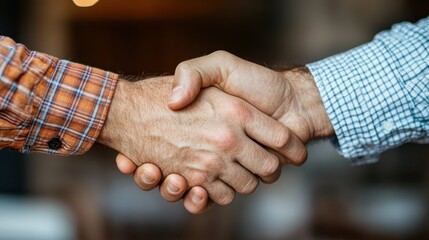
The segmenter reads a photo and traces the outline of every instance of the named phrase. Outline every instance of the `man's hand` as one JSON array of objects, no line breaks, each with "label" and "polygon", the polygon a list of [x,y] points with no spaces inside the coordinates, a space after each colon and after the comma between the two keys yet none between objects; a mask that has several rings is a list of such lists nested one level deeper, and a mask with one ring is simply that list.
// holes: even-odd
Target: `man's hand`
[{"label": "man's hand", "polygon": [[174,110],[185,107],[197,97],[201,88],[215,86],[223,91],[246,101],[261,111],[271,116],[290,128],[305,143],[315,139],[327,137],[333,135],[333,129],[324,107],[311,73],[304,67],[300,67],[278,72],[244,60],[224,51],[218,51],[209,55],[183,62],[176,67],[172,93],[168,106]]},{"label": "man's hand", "polygon": [[[305,67],[298,68],[277,72],[244,60],[223,51],[218,51],[209,55],[183,62],[176,68],[173,84],[173,92],[168,104],[170,108],[176,110],[186,106],[196,98],[202,88],[213,85],[230,94],[244,99],[260,110],[273,117],[294,131],[302,141],[306,143],[311,140],[326,137],[333,135],[333,129],[325,110],[318,91],[311,75]],[[198,209],[200,213],[205,210],[204,205],[193,202],[187,201],[194,192],[190,192],[185,197],[185,204],[193,209]],[[179,200],[184,191],[180,191],[176,198],[167,191],[165,187],[160,187],[161,194],[167,199]],[[179,176],[173,178],[167,178],[161,186],[172,184],[173,180],[179,182],[185,180]],[[123,156],[123,163],[132,165],[129,159]],[[138,184],[142,184],[142,178],[136,178]],[[293,162],[298,165],[304,161]],[[146,174],[141,172],[140,177]]]},{"label": "man's hand", "polygon": [[[213,204],[213,202],[209,201],[208,194],[206,190],[198,186],[190,188],[190,190],[186,192],[188,188],[186,180],[181,176],[177,174],[169,174],[160,185],[160,193],[165,200],[173,202],[177,201],[183,198],[183,205],[188,212],[195,214],[200,214],[208,210]],[[158,186],[161,180],[162,176],[161,172],[157,166],[149,163],[144,164],[138,168],[132,161],[122,154],[118,154],[116,161],[118,169],[125,174],[134,174],[134,179],[137,185],[143,190],[148,191],[153,189]]]},{"label": "man's hand", "polygon": [[[161,169],[163,177],[176,172],[184,177],[190,187],[200,186],[207,190],[210,198],[215,202],[222,205],[230,203],[235,195],[235,191],[245,194],[253,191],[258,183],[258,179],[255,175],[262,177],[270,176],[278,171],[278,156],[291,161],[301,161],[306,152],[304,145],[285,127],[266,115],[259,112],[253,107],[242,100],[223,93],[215,89],[207,89],[190,106],[183,110],[174,112],[166,107],[172,79],[167,77],[131,83],[124,81],[120,81],[113,99],[107,120],[98,141],[119,151],[131,159],[139,166],[144,163],[153,163]],[[279,153],[274,154],[267,151],[258,144],[270,147]]]}]

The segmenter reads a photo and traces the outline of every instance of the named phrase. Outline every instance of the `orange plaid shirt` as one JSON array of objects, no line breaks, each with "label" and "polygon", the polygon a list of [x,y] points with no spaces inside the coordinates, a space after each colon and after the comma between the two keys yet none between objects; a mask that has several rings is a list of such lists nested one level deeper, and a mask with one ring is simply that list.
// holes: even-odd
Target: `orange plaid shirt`
[{"label": "orange plaid shirt", "polygon": [[116,74],[64,60],[60,60],[49,55],[28,50],[25,46],[15,43],[12,39],[0,36],[0,149],[4,148],[17,150],[24,153],[33,152],[39,152],[64,155],[84,153],[92,146],[101,131],[109,109],[110,103],[114,93],[118,77]]}]

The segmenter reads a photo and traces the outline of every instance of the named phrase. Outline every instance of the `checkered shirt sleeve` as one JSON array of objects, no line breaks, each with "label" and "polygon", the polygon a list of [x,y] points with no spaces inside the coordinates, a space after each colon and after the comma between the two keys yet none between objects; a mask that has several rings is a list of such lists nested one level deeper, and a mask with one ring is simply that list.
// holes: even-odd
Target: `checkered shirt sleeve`
[{"label": "checkered shirt sleeve", "polygon": [[109,72],[59,59],[48,55],[29,50],[23,45],[15,43],[12,39],[5,37],[0,37],[0,148],[14,149],[24,153],[33,152],[38,152],[63,155],[78,154],[85,152],[91,147],[97,138],[104,124],[117,81],[117,76]]},{"label": "checkered shirt sleeve", "polygon": [[391,30],[379,33],[371,42],[341,54],[307,65],[313,75],[336,135],[333,141],[340,153],[347,158],[351,158],[355,165],[375,162],[383,151],[393,148],[408,142],[429,143],[429,17],[414,24],[406,22],[394,25]]}]

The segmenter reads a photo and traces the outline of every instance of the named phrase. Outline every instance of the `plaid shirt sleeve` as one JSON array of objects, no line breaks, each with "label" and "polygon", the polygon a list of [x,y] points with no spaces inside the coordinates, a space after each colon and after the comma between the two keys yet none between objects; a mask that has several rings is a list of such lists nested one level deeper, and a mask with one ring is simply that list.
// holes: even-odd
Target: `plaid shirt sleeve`
[{"label": "plaid shirt sleeve", "polygon": [[395,25],[390,30],[379,33],[372,42],[341,54],[307,65],[313,75],[321,95],[324,104],[335,131],[336,136],[333,141],[340,153],[346,157],[351,159],[355,165],[377,161],[379,154],[386,150],[408,142],[429,143],[429,18],[425,18],[414,24],[407,22]]},{"label": "plaid shirt sleeve", "polygon": [[97,138],[104,124],[117,81],[117,75],[101,70],[63,60],[44,54],[28,50],[25,46],[15,43],[12,39],[0,36],[0,149],[5,148],[17,150],[24,153],[35,152],[64,155],[77,154],[83,153],[89,149]]}]

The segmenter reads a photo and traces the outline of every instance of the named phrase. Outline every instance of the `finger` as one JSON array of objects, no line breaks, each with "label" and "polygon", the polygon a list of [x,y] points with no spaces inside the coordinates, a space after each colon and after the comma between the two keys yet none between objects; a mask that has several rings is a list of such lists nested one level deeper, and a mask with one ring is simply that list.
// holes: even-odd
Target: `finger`
[{"label": "finger", "polygon": [[242,166],[239,164],[235,163],[233,164],[232,164],[226,168],[227,171],[219,176],[219,180],[220,179],[224,182],[232,187],[238,192],[242,194],[251,194],[256,188],[259,182],[259,180],[254,174],[250,172]]},{"label": "finger", "polygon": [[228,185],[222,181],[218,180],[211,183],[206,186],[203,186],[207,191],[209,195],[209,198],[213,200],[216,204],[223,205],[227,205],[231,203],[235,197],[235,191]]},{"label": "finger", "polygon": [[275,172],[279,167],[279,161],[277,157],[269,152],[258,144],[248,139],[243,142],[242,147],[236,158],[240,164],[251,172],[261,177],[269,176]]},{"label": "finger", "polygon": [[185,195],[183,204],[184,204],[185,209],[189,212],[193,214],[200,214],[208,210],[213,204],[213,202],[209,200],[208,194],[206,190],[204,188],[200,187],[196,186],[198,187],[192,187],[186,195]]},{"label": "finger", "polygon": [[164,199],[168,201],[173,202],[180,200],[187,189],[188,188],[186,180],[181,176],[177,174],[169,174],[161,185],[160,190],[161,195]]},{"label": "finger", "polygon": [[289,164],[290,164],[291,161],[284,156],[278,152],[272,149],[268,148],[266,148],[268,152],[269,151],[272,154],[276,156],[279,160],[280,165],[283,166]]},{"label": "finger", "polygon": [[296,165],[300,165],[306,160],[307,156],[307,150],[305,146],[301,141],[291,130],[272,118],[258,111],[252,111],[251,119],[245,122],[245,131],[248,136],[258,142],[267,147],[271,148],[275,150],[287,159],[289,163]]},{"label": "finger", "polygon": [[289,128],[285,127],[284,134],[282,138],[279,141],[278,147],[274,147],[273,149],[284,156],[286,163],[289,163],[296,166],[302,165],[306,160],[308,155],[307,148],[302,142]]},{"label": "finger", "polygon": [[119,153],[116,158],[116,163],[119,170],[120,171],[125,174],[129,174],[134,173],[137,167],[129,158],[124,155],[120,153]]},{"label": "finger", "polygon": [[207,77],[201,76],[199,72],[191,65],[187,63],[180,63],[176,69],[175,74],[173,79],[172,92],[168,103],[168,107],[173,110],[177,110],[186,106],[192,102],[196,97],[199,93],[201,88],[201,82],[203,78],[207,79]]},{"label": "finger", "polygon": [[134,180],[138,186],[142,189],[147,191],[152,189],[156,187],[159,183],[162,175],[160,169],[156,166],[152,164],[147,163],[137,168],[137,169],[134,175]]},{"label": "finger", "polygon": [[218,51],[209,55],[202,57],[189,60],[181,63],[176,67],[175,74],[172,86],[172,93],[168,105],[172,110],[176,110],[185,107],[194,100],[202,88],[214,85],[223,86],[223,81],[227,80],[229,74],[234,67],[233,64],[236,62],[232,60],[237,57],[224,51]]},{"label": "finger", "polygon": [[281,174],[282,169],[281,165],[274,173],[268,176],[262,177],[261,176],[261,180],[262,182],[270,184],[273,183],[278,180]]},{"label": "finger", "polygon": [[[244,60],[224,51],[217,51],[206,56],[189,60],[179,64],[176,70],[173,82],[173,92],[175,92],[168,105],[173,111],[182,108],[192,102],[198,94],[202,88],[214,85],[229,94],[244,99],[260,110],[270,115],[276,110],[283,101],[284,93],[289,89],[287,83],[281,74],[265,67]],[[270,97],[266,97],[268,92]]]}]

